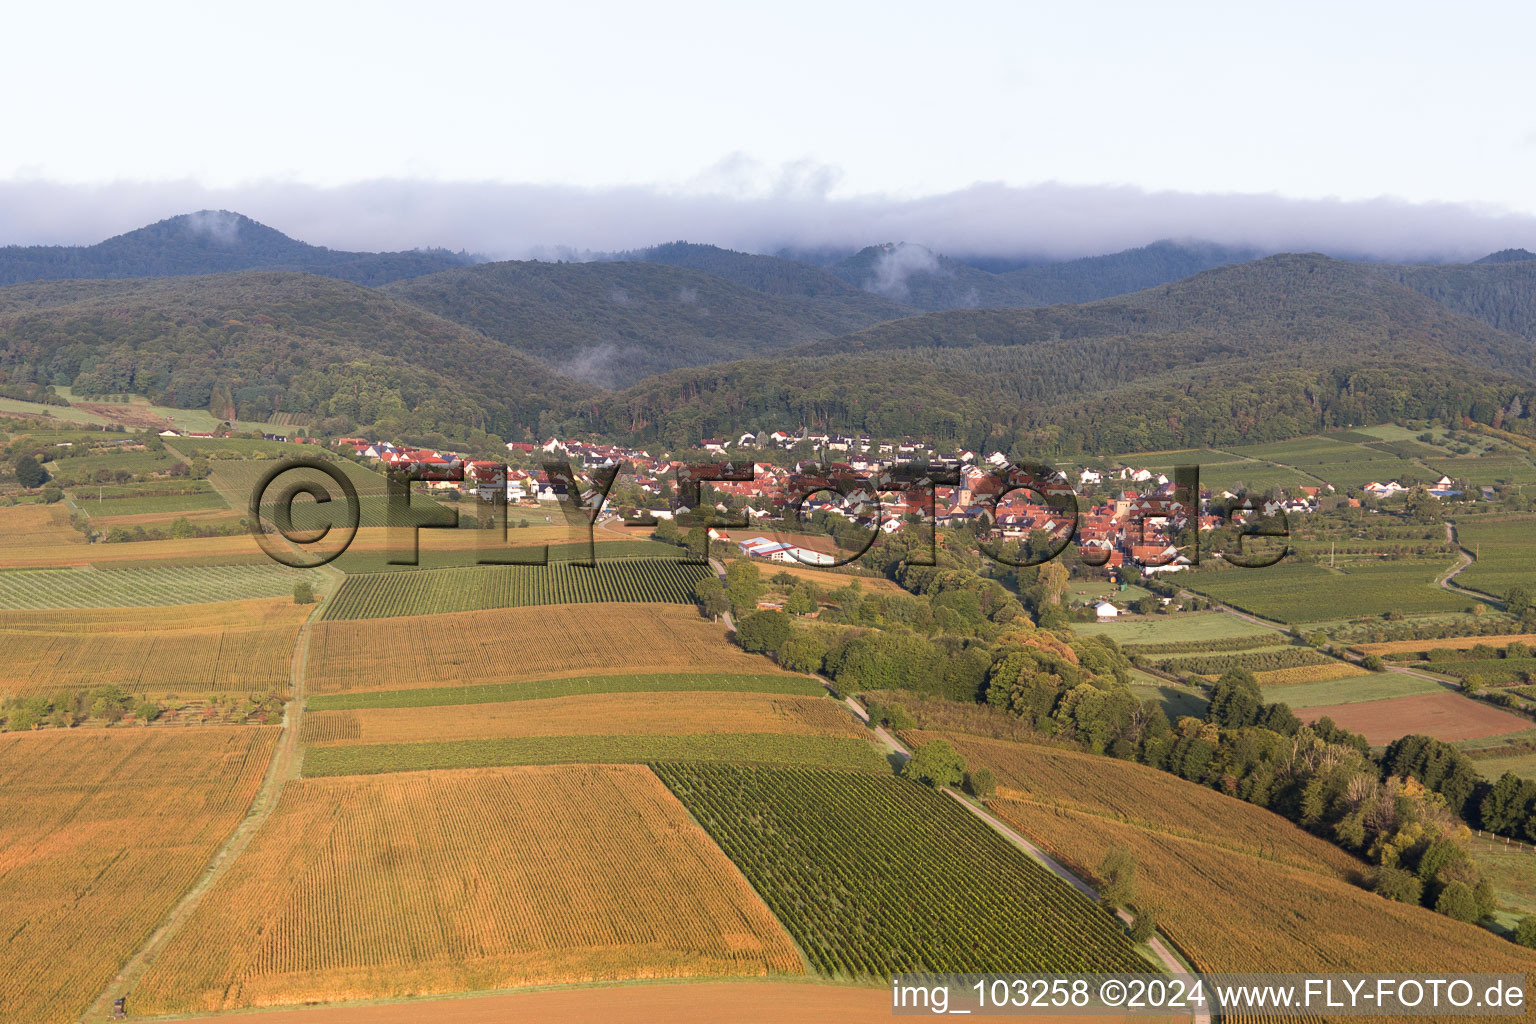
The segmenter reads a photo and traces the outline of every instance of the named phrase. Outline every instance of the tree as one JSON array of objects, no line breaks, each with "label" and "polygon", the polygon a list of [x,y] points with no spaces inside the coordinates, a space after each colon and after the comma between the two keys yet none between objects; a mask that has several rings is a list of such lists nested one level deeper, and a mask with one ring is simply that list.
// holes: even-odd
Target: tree
[{"label": "tree", "polygon": [[794,636],[779,646],[776,652],[776,659],[779,665],[791,671],[814,673],[820,671],[827,649],[826,643],[820,638],[808,633],[803,633]]},{"label": "tree", "polygon": [[994,794],[996,789],[996,780],[990,769],[982,767],[967,772],[965,776],[965,788],[972,795],[978,798],[985,798]]},{"label": "tree", "polygon": [[145,723],[153,721],[164,711],[164,706],[154,701],[142,700],[135,707],[135,718]]},{"label": "tree", "polygon": [[1144,943],[1150,940],[1156,933],[1156,924],[1154,912],[1149,908],[1140,908],[1136,914],[1130,932],[1131,939],[1138,943]]},{"label": "tree", "polygon": [[758,568],[752,562],[742,559],[733,561],[727,566],[724,587],[734,612],[740,615],[755,608],[762,591]]},{"label": "tree", "polygon": [[1457,881],[1445,886],[1436,902],[1435,908],[1437,912],[1457,920],[1469,923],[1475,922],[1479,917],[1477,901],[1473,889],[1464,882]]},{"label": "tree", "polygon": [[1532,607],[1532,596],[1530,591],[1526,586],[1517,585],[1509,588],[1505,594],[1506,611],[1512,615],[1521,615]]},{"label": "tree", "polygon": [[816,603],[805,588],[799,588],[790,594],[784,605],[786,612],[797,615],[808,614],[816,609]]},{"label": "tree", "polygon": [[293,599],[295,604],[306,605],[314,602],[315,598],[310,582],[301,580],[295,584],[293,592]]},{"label": "tree", "polygon": [[1120,846],[1111,846],[1100,863],[1098,874],[1098,891],[1101,902],[1110,908],[1117,909],[1128,906],[1134,902],[1136,895],[1136,862],[1130,851]]},{"label": "tree", "polygon": [[745,616],[737,625],[735,640],[742,648],[750,652],[775,652],[795,633],[792,621],[786,613],[776,610],[763,610]]},{"label": "tree", "polygon": [[700,606],[702,613],[714,620],[730,611],[730,604],[722,584],[718,578],[712,574],[699,579],[694,588],[694,595]]},{"label": "tree", "polygon": [[902,776],[936,788],[940,788],[959,783],[964,776],[966,764],[964,759],[947,740],[939,739],[920,746],[903,767]]},{"label": "tree", "polygon": [[1362,667],[1368,671],[1377,673],[1386,671],[1386,665],[1383,659],[1378,655],[1372,654],[1363,659],[1361,663]]},{"label": "tree", "polygon": [[1401,868],[1393,867],[1384,867],[1379,870],[1373,890],[1385,898],[1399,902],[1417,905],[1421,901],[1423,889],[1421,881],[1413,873]]},{"label": "tree", "polygon": [[24,454],[16,459],[14,466],[14,474],[17,481],[22,487],[29,489],[40,487],[48,478],[48,474],[31,454]]},{"label": "tree", "polygon": [[1536,948],[1536,915],[1528,915],[1520,919],[1514,930],[1513,941],[1528,948]]}]

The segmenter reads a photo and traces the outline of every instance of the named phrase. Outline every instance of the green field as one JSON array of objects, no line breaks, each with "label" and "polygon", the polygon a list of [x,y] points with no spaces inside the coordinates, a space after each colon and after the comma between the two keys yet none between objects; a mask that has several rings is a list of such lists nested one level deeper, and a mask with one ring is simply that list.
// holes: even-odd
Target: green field
[{"label": "green field", "polygon": [[228,504],[213,490],[181,494],[142,496],[127,494],[119,496],[99,496],[88,486],[73,491],[76,506],[92,518],[128,515],[147,515],[222,509],[228,509]]},{"label": "green field", "polygon": [[1314,683],[1303,683],[1262,687],[1265,702],[1280,702],[1297,709],[1362,702],[1443,691],[1446,687],[1431,680],[1402,673],[1376,673]]},{"label": "green field", "polygon": [[1173,656],[1159,661],[1158,668],[1174,674],[1218,675],[1236,668],[1256,672],[1315,665],[1334,664],[1336,660],[1310,647],[1292,645],[1248,651]]},{"label": "green field", "polygon": [[709,567],[655,559],[599,560],[591,567],[556,562],[546,566],[487,566],[471,568],[425,570],[411,573],[381,573],[349,576],[325,612],[326,619],[360,619],[538,605],[602,602],[637,602],[692,603],[694,585],[711,572]]},{"label": "green field", "polygon": [[232,601],[290,595],[300,579],[314,580],[312,575],[268,562],[264,564],[92,570],[0,570],[0,609],[15,610],[26,609],[159,606]]},{"label": "green field", "polygon": [[1152,971],[1152,967],[1136,953],[1117,921],[952,800],[920,784],[885,775],[789,768],[663,763],[654,770],[740,868],[821,974],[887,980],[895,972],[927,970],[962,972]]},{"label": "green field", "polygon": [[1457,522],[1457,539],[1467,551],[1476,553],[1478,559],[1456,577],[1456,583],[1501,596],[1510,586],[1521,585],[1536,591],[1536,518],[1514,518],[1493,521],[1465,520]]},{"label": "green field", "polygon": [[[484,544],[474,544],[454,550],[435,550],[419,544],[417,566],[389,564],[389,559],[396,556],[390,550],[349,550],[332,563],[346,573],[396,572],[405,569],[444,569],[474,567],[481,559],[504,558],[520,559],[532,564],[544,547],[539,545],[512,547],[501,544],[501,532],[494,530],[485,531]],[[620,558],[644,558],[676,561],[686,557],[686,552],[678,546],[648,539],[611,539],[598,532],[594,548],[583,541],[547,545],[547,557],[550,562],[580,561],[595,553],[595,561]],[[409,540],[404,540],[400,550],[409,552]],[[514,540],[517,535],[515,529],[507,533]]]},{"label": "green field", "polygon": [[1223,612],[1195,612],[1144,616],[1125,616],[1112,621],[1072,623],[1074,632],[1106,636],[1121,645],[1151,644],[1224,639],[1257,636],[1273,636],[1277,642],[1284,642],[1283,634]]},{"label": "green field", "polygon": [[778,733],[729,733],[688,735],[566,735],[435,742],[375,744],[309,748],[305,756],[302,773],[307,777],[367,774],[435,769],[561,763],[648,763],[664,760],[688,760],[805,765],[874,771],[888,768],[874,744],[859,738],[789,735]]},{"label": "green field", "polygon": [[1500,907],[1517,916],[1536,914],[1536,852],[1527,843],[1517,842],[1509,843],[1491,838],[1473,837],[1468,843],[1468,850],[1482,870],[1483,876],[1491,881]]},{"label": "green field", "polygon": [[442,687],[320,696],[309,698],[306,708],[315,711],[481,704],[605,693],[636,692],[715,691],[757,692],[816,696],[827,692],[821,683],[808,677],[780,675],[668,674],[596,676],[454,687]]},{"label": "green field", "polygon": [[[1520,777],[1536,780],[1536,752],[1529,752],[1482,758],[1475,758],[1473,762],[1478,772],[1489,781],[1495,781],[1506,772],[1511,772]],[[1509,737],[1498,737],[1502,741]]]},{"label": "green field", "polygon": [[1179,718],[1186,716],[1204,719],[1209,706],[1209,700],[1188,688],[1167,683],[1144,673],[1133,671],[1132,691],[1139,700],[1157,699],[1171,723]]},{"label": "green field", "polygon": [[1462,611],[1473,599],[1443,590],[1433,581],[1449,569],[1452,563],[1397,561],[1357,564],[1331,572],[1326,566],[1285,561],[1267,568],[1210,570],[1188,574],[1187,587],[1252,614],[1284,623],[1322,622],[1383,615],[1392,611],[1413,615]]}]

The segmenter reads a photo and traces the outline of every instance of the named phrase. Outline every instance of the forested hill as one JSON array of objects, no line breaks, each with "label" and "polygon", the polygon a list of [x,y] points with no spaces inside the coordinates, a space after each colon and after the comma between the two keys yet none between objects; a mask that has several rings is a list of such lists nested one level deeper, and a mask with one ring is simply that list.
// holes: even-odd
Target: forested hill
[{"label": "forested hill", "polygon": [[869,247],[827,269],[852,285],[928,310],[987,308],[1031,308],[1066,302],[1082,303],[1127,293],[1178,280],[1207,269],[1254,259],[1261,254],[1254,250],[1225,247],[1209,243],[1164,241],[1108,255],[1038,265],[996,274],[907,243]]},{"label": "forested hill", "polygon": [[1167,448],[1292,437],[1315,429],[1408,417],[1472,416],[1486,423],[1516,395],[1525,411],[1536,389],[1536,346],[1448,309],[1362,265],[1313,256],[1281,256],[1219,269],[1123,298],[1035,310],[947,311],[879,325],[846,337],[807,345],[786,359],[748,361],[677,372],[643,382],[592,410],[593,427],[674,441],[786,424],[947,438],[1024,455]]},{"label": "forested hill", "polygon": [[90,246],[7,246],[0,249],[0,285],[47,280],[138,278],[198,275],[257,269],[302,271],[375,286],[471,263],[471,257],[440,250],[375,253],[336,251],[303,243],[242,215],[225,211],[201,211],[164,220]]},{"label": "forested hill", "polygon": [[1376,265],[1379,272],[1458,312],[1471,316],[1499,329],[1536,341],[1536,256],[1512,257],[1525,250],[1507,250],[1471,264],[1438,266],[1410,266]]},{"label": "forested hill", "polygon": [[829,299],[866,312],[878,319],[890,319],[916,314],[918,310],[859,289],[823,269],[794,259],[745,253],[704,244],[673,242],[618,255],[620,260],[675,266],[710,274],[747,288],[777,296],[804,299]]},{"label": "forested hill", "polygon": [[512,260],[458,269],[391,285],[386,291],[542,360],[565,373],[602,386],[630,385],[655,372],[783,351],[806,340],[836,336],[911,311],[850,289],[838,293],[828,290],[810,296],[747,286],[696,269],[645,262],[551,263]]},{"label": "forested hill", "polygon": [[12,383],[72,384],[81,393],[143,393],[159,404],[189,408],[236,407],[240,419],[263,420],[276,411],[309,414],[320,428],[336,434],[372,427],[379,436],[469,439],[477,429],[518,440],[548,428],[542,421],[564,414],[593,391],[500,344],[374,289],[314,275],[273,272],[249,272],[156,280],[30,284],[0,289],[0,376]]}]

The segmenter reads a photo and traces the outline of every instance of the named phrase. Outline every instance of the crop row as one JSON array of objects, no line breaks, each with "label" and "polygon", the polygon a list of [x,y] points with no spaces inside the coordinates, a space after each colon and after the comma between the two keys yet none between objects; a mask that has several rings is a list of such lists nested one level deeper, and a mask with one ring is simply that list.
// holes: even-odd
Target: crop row
[{"label": "crop row", "polygon": [[694,585],[710,571],[706,566],[686,565],[675,561],[641,559],[600,561],[593,567],[554,562],[546,566],[491,566],[349,576],[324,616],[331,620],[360,619],[466,611],[534,605],[604,602],[654,602],[684,604],[691,602]]},{"label": "crop row", "polygon": [[754,692],[816,696],[826,692],[821,683],[807,677],[788,675],[745,675],[674,673],[603,675],[509,683],[470,684],[460,687],[437,687],[318,696],[308,699],[307,709],[315,711],[486,704],[604,693],[700,691]]},{"label": "crop row", "polygon": [[883,979],[903,971],[988,972],[1149,971],[1114,919],[950,799],[916,783],[881,774],[700,763],[664,763],[654,769],[745,874],[821,973]]},{"label": "crop row", "polygon": [[1334,664],[1334,660],[1314,649],[1306,647],[1290,646],[1220,655],[1192,656],[1169,659],[1160,663],[1159,667],[1170,672],[1201,675],[1217,675],[1233,669],[1244,669],[1255,672],[1306,666]]},{"label": "crop row", "polygon": [[192,566],[99,570],[30,570],[0,571],[0,609],[24,609],[162,606],[276,597],[291,593],[296,581],[305,577],[300,572],[269,563],[253,565]]},{"label": "crop row", "polygon": [[1152,656],[1204,652],[1219,652],[1249,650],[1271,646],[1276,642],[1275,634],[1268,632],[1254,635],[1140,644],[1122,644],[1125,653]]}]

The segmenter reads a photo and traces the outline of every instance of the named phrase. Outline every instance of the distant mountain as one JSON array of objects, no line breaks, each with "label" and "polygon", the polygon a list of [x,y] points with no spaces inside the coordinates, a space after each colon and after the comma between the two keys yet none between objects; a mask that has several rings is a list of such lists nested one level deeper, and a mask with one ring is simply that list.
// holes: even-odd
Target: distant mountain
[{"label": "distant mountain", "polygon": [[553,263],[518,261],[481,264],[389,285],[389,293],[482,333],[570,375],[602,386],[629,385],[655,372],[781,351],[808,340],[831,337],[914,311],[854,290],[810,267],[701,246],[666,249],[661,256],[714,267],[718,273],[648,261]]},{"label": "distant mountain", "polygon": [[869,247],[827,269],[854,286],[930,311],[973,308],[1031,308],[1065,302],[1086,302],[1123,294],[1188,277],[1203,270],[1257,258],[1261,252],[1206,243],[1165,241],[1109,255],[1033,265],[997,272],[983,267],[1005,267],[1006,261],[962,261],[939,255],[921,246],[904,243]]},{"label": "distant mountain", "polygon": [[259,269],[301,271],[374,286],[472,263],[474,258],[441,250],[376,253],[337,251],[300,242],[242,215],[226,211],[201,211],[164,220],[91,246],[7,246],[0,249],[0,285],[45,280],[141,278],[197,275]]},{"label": "distant mountain", "polygon": [[375,289],[313,275],[260,271],[155,280],[35,283],[0,289],[0,378],[19,383],[67,384],[84,393],[142,393],[161,405],[207,409],[215,396],[236,406],[241,419],[266,420],[275,412],[302,413],[324,430],[369,430],[388,437],[469,439],[477,429],[518,440],[539,432],[552,408],[564,410],[594,394],[592,389],[498,343]]},{"label": "distant mountain", "polygon": [[[1498,253],[1471,264],[1410,266],[1379,264],[1372,267],[1379,273],[1401,283],[1457,312],[1473,317],[1491,326],[1536,341],[1536,259],[1495,259],[1506,254]],[[1505,250],[1519,254],[1525,250]]]},{"label": "distant mountain", "polygon": [[1536,255],[1522,248],[1515,248],[1502,250],[1488,255],[1478,260],[1474,261],[1474,265],[1491,264],[1499,264],[1532,260],[1536,260]]},{"label": "distant mountain", "polygon": [[752,360],[676,372],[638,384],[588,413],[597,427],[675,441],[745,430],[797,425],[945,438],[1025,455],[1143,450],[1289,438],[1322,428],[1410,417],[1472,417],[1486,423],[1517,395],[1524,410],[1536,394],[1536,345],[1445,308],[1367,266],[1315,256],[1286,255],[1214,269],[1175,283],[1096,303],[1025,310],[954,310],[880,324],[841,338],[811,342],[775,360]]}]

